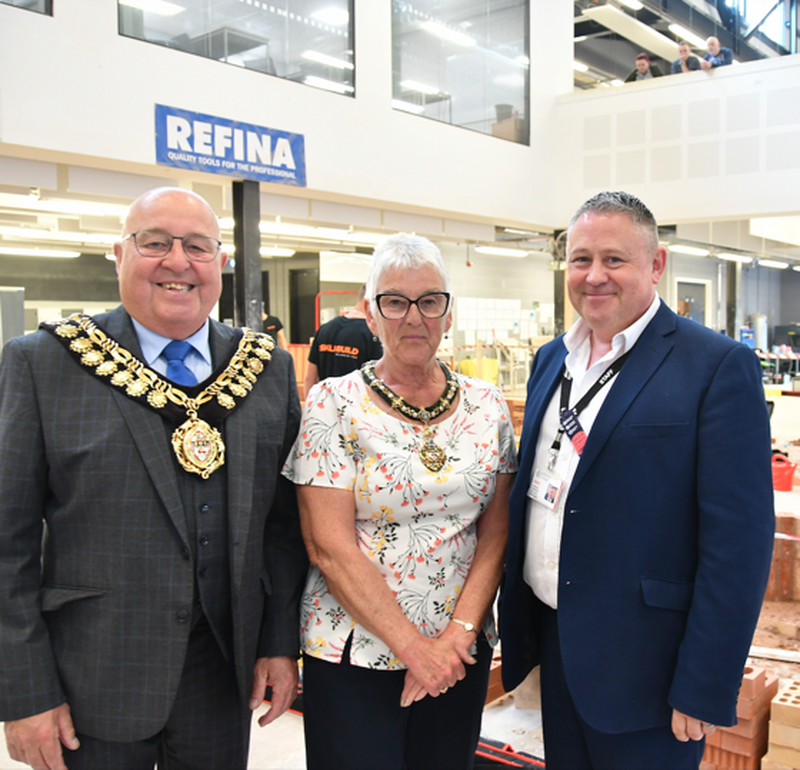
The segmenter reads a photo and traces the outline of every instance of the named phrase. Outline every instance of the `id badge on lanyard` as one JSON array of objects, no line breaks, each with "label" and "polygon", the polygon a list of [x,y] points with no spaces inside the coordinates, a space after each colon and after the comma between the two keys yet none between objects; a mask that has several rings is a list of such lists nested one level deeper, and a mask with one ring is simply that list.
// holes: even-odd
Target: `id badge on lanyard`
[{"label": "id badge on lanyard", "polygon": [[559,475],[551,470],[538,467],[534,469],[527,496],[544,506],[550,510],[554,510],[558,504],[564,490],[565,482]]}]

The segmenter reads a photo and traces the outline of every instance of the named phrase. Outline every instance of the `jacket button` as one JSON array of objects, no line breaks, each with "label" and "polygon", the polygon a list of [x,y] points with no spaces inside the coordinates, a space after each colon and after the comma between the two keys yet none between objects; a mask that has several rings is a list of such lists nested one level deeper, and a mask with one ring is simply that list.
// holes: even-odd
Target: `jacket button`
[{"label": "jacket button", "polygon": [[208,568],[204,567],[199,570],[198,575],[199,573],[199,577],[204,578],[207,573],[207,569]]},{"label": "jacket button", "polygon": [[191,614],[187,609],[183,609],[176,612],[176,616],[179,623],[185,623],[189,621]]},{"label": "jacket button", "polygon": [[189,549],[186,547],[184,547],[181,552],[182,557],[187,560],[189,560],[191,555]]},{"label": "jacket button", "polygon": [[204,536],[200,538],[199,542],[201,546],[206,546],[208,545],[210,541],[207,537]]},{"label": "jacket button", "polygon": [[580,513],[580,510],[578,509],[570,509],[569,513],[572,514],[576,514]]},{"label": "jacket button", "polygon": [[210,511],[211,507],[209,504],[205,503],[199,506],[199,511],[202,513],[207,513]]}]

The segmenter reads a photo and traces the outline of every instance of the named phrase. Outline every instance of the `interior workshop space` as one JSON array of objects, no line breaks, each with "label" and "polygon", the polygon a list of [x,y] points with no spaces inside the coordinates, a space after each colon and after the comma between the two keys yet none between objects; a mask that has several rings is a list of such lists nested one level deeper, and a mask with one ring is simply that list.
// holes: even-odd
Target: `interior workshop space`
[{"label": "interior workshop space", "polygon": [[[82,0],[0,0],[0,341],[30,333],[44,321],[78,312],[93,314],[116,308],[120,301],[113,252],[129,204],[147,189],[172,185],[202,194],[219,218],[226,263],[217,319],[260,330],[267,315],[280,320],[302,398],[309,348],[319,326],[353,308],[376,246],[395,231],[422,234],[439,247],[452,282],[453,323],[437,354],[449,367],[499,386],[508,403],[517,441],[521,433],[528,375],[537,350],[575,322],[565,286],[565,229],[576,207],[601,190],[625,189],[641,198],[655,214],[668,259],[657,293],[679,314],[752,348],[760,360],[772,431],[776,534],[771,578],[740,696],[738,728],[720,729],[707,746],[703,770],[800,767],[800,579],[800,84],[796,0],[577,0],[557,3],[528,0]],[[537,673],[511,694],[501,686],[502,644],[494,656],[476,766],[542,767],[543,754]],[[300,709],[251,734],[250,770],[305,767]],[[710,35],[733,53],[732,65],[669,75],[680,43],[688,40],[694,57],[703,58]],[[625,84],[641,51],[666,75]],[[0,770],[24,767],[10,759],[0,740]]]}]

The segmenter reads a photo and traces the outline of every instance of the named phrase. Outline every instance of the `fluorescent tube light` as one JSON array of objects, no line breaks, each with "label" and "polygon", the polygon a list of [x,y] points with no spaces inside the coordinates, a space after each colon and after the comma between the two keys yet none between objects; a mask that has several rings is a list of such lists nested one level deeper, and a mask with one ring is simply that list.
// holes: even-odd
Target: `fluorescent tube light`
[{"label": "fluorescent tube light", "polygon": [[645,6],[638,0],[618,0],[621,4],[635,11],[641,10]]},{"label": "fluorescent tube light", "polygon": [[349,14],[346,10],[336,7],[329,7],[312,13],[311,17],[320,22],[326,24],[333,26],[342,26],[348,23],[349,19]]},{"label": "fluorescent tube light", "polygon": [[271,245],[269,246],[265,246],[260,248],[259,252],[261,256],[278,257],[290,257],[295,254],[295,250],[288,248]]},{"label": "fluorescent tube light", "polygon": [[696,48],[701,49],[706,49],[706,40],[697,35],[691,31],[680,25],[673,23],[668,26],[668,30],[681,40],[688,42]]},{"label": "fluorescent tube light", "polygon": [[450,42],[467,47],[474,46],[477,41],[473,38],[456,30],[434,21],[428,21],[421,24],[421,28],[433,35]]},{"label": "fluorescent tube light", "polygon": [[474,250],[479,253],[500,256],[519,258],[526,257],[529,252],[522,250],[502,247],[484,246],[477,246]]},{"label": "fluorescent tube light", "polygon": [[790,264],[783,262],[774,260],[766,259],[759,259],[758,264],[760,266],[784,270],[788,268]]},{"label": "fluorescent tube light", "polygon": [[80,252],[64,250],[58,250],[31,248],[0,247],[0,255],[60,258],[76,258],[80,256]]},{"label": "fluorescent tube light", "polygon": [[336,68],[354,70],[354,65],[350,62],[326,54],[311,50],[307,50],[301,54],[303,58]]},{"label": "fluorescent tube light", "polygon": [[588,71],[589,67],[584,63],[574,59],[573,64],[573,69],[580,72],[584,73]]},{"label": "fluorescent tube light", "polygon": [[753,257],[743,255],[728,253],[717,253],[715,256],[722,260],[736,262],[744,264],[749,264],[753,262]]},{"label": "fluorescent tube light", "polygon": [[670,244],[668,247],[669,250],[677,253],[693,256],[704,257],[710,255],[710,250],[702,248],[694,247],[681,244]]},{"label": "fluorescent tube light", "polygon": [[438,95],[441,91],[436,87],[432,86],[412,80],[404,80],[400,82],[400,86],[407,90],[413,90],[428,95]]}]

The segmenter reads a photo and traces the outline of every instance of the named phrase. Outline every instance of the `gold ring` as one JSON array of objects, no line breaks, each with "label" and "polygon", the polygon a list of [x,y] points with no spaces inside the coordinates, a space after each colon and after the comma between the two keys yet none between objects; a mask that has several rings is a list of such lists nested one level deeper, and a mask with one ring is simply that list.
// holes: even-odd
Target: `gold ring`
[{"label": "gold ring", "polygon": [[441,688],[439,692],[442,694],[446,693],[448,691],[449,687],[443,687],[445,688]]}]

